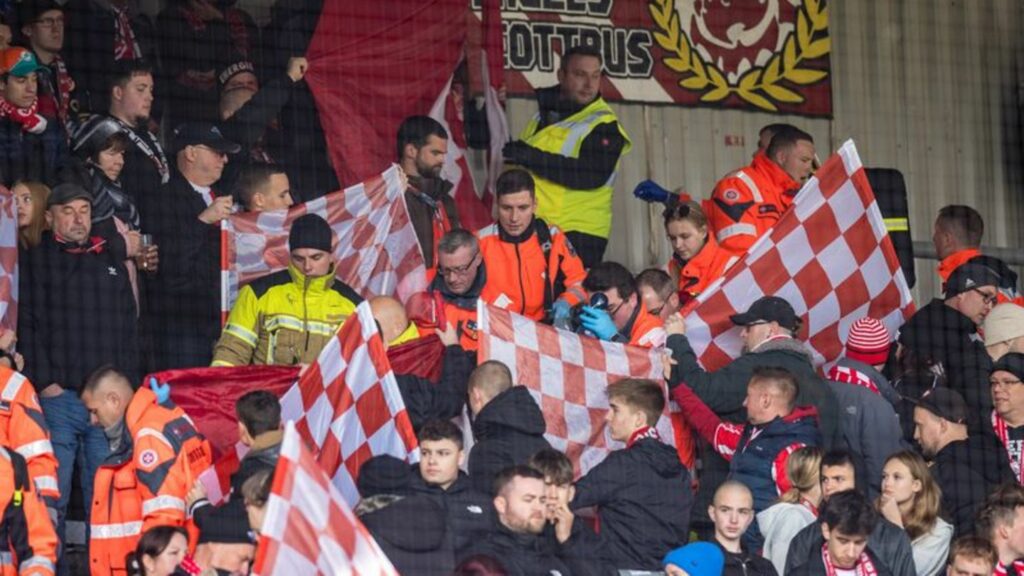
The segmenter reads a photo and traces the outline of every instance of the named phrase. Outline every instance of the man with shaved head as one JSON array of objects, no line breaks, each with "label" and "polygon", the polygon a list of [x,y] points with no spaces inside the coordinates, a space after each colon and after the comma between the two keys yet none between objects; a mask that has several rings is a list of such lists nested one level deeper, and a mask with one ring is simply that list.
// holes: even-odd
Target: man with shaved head
[{"label": "man with shaved head", "polygon": [[[422,425],[431,420],[448,420],[461,414],[465,404],[467,380],[473,368],[471,358],[459,345],[455,329],[450,325],[444,330],[435,330],[445,347],[440,378],[436,384],[425,378],[412,374],[395,374],[398,386],[414,429],[418,432]],[[401,303],[396,299],[386,296],[378,296],[368,300],[386,349],[415,340],[419,333],[414,323],[410,322]]]}]

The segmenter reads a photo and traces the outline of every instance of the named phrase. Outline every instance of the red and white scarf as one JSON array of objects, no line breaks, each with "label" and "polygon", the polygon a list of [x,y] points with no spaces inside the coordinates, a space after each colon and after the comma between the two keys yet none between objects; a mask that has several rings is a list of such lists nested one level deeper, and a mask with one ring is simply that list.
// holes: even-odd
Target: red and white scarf
[{"label": "red and white scarf", "polygon": [[827,376],[829,380],[843,383],[847,383],[863,387],[868,389],[877,395],[881,394],[877,386],[868,375],[849,367],[835,365],[828,371]]},{"label": "red and white scarf", "polygon": [[38,100],[34,101],[29,108],[18,108],[13,105],[0,96],[0,118],[8,118],[12,121],[21,125],[23,131],[35,134],[39,134],[45,131],[47,126],[47,122],[45,118],[37,113],[38,107]]},{"label": "red and white scarf", "polygon": [[[1001,562],[998,562],[993,571],[993,576],[1008,576],[1008,571],[1007,566]],[[1018,559],[1012,563],[1015,574],[1024,574],[1024,559]]]},{"label": "red and white scarf", "polygon": [[646,426],[633,432],[630,437],[626,445],[628,449],[637,442],[643,439],[651,438],[652,439],[661,440],[660,435],[655,427]]},{"label": "red and white scarf", "polygon": [[991,420],[993,429],[1006,451],[1012,469],[1018,480],[1018,484],[1024,485],[1024,472],[1022,472],[1021,457],[1020,453],[1014,454],[1010,447],[1010,442],[1008,430],[1010,425],[994,409],[991,414]]},{"label": "red and white scarf", "polygon": [[137,41],[131,22],[127,8],[118,8],[112,6],[115,24],[114,57],[115,61],[142,59],[142,54],[141,49]]},{"label": "red and white scarf", "polygon": [[[878,572],[865,548],[860,555],[853,569],[857,576],[877,576]],[[828,544],[826,541],[822,546],[822,557],[826,572],[826,576],[837,576],[837,570],[832,561],[828,552]]]}]

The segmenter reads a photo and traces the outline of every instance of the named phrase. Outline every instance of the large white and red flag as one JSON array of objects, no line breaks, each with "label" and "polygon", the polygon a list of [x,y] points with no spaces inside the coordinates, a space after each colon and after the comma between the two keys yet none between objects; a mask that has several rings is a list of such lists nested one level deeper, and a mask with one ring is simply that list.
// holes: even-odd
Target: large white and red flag
[{"label": "large white and red flag", "polygon": [[302,438],[314,449],[317,460],[345,501],[352,507],[360,500],[356,483],[360,466],[372,456],[387,454],[413,463],[419,460],[417,440],[368,302],[362,302],[346,321],[336,336],[325,346],[317,360],[302,371],[297,382],[281,399],[282,419],[293,421]]},{"label": "large white and red flag", "polygon": [[0,334],[7,330],[17,330],[18,275],[18,222],[13,193],[5,187],[0,186]]},{"label": "large white and red flag", "polygon": [[252,280],[287,267],[289,261],[288,238],[291,222],[302,215],[313,213],[320,215],[329,223],[334,233],[334,254],[337,276],[362,295],[396,295],[401,301],[426,288],[425,268],[415,232],[409,219],[404,198],[404,181],[397,166],[393,166],[381,174],[362,183],[292,207],[286,211],[237,213],[222,222],[222,312],[229,312],[241,286]]},{"label": "large white and red flag", "polygon": [[[661,350],[640,348],[586,337],[538,323],[529,318],[480,302],[478,308],[478,322],[480,335],[478,361],[498,360],[510,367],[514,384],[526,386],[542,410],[546,424],[546,438],[554,448],[564,452],[573,463],[577,475],[584,474],[604,459],[611,450],[625,447],[622,443],[611,440],[606,431],[605,416],[609,409],[605,390],[609,384],[627,377],[662,380]],[[657,427],[663,439],[675,445],[678,438],[669,416],[676,406],[671,402]],[[684,429],[679,431],[689,442],[689,435]]]},{"label": "large white and red flag", "polygon": [[313,454],[304,444],[304,438],[293,422],[286,425],[279,459],[275,470],[252,574],[262,576],[331,575],[344,574],[359,576],[397,576],[398,572],[353,512]]},{"label": "large white and red flag", "polygon": [[839,357],[851,325],[859,318],[869,316],[882,321],[893,334],[914,311],[912,297],[852,139],[833,154],[799,192],[792,208],[782,216],[776,226],[759,239],[740,262],[733,266],[720,281],[701,294],[686,317],[687,335],[703,367],[708,370],[717,369],[739,355],[742,347],[738,329],[729,320],[730,315],[744,311],[757,299],[768,294],[786,299],[805,322],[801,335],[814,353],[816,364],[832,362]]}]

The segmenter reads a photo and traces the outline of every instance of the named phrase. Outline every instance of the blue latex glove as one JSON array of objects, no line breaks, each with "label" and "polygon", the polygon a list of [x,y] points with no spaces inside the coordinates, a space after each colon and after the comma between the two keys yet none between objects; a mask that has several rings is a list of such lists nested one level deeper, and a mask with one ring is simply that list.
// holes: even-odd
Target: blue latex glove
[{"label": "blue latex glove", "polygon": [[166,383],[159,383],[155,377],[150,377],[149,382],[149,387],[156,395],[158,403],[162,404],[169,400],[170,392],[170,386]]},{"label": "blue latex glove", "polygon": [[554,321],[569,319],[571,316],[571,307],[568,302],[561,300],[556,300],[552,306],[552,317]]},{"label": "blue latex glove", "polygon": [[643,181],[636,186],[633,193],[636,198],[649,202],[666,202],[673,194],[653,181],[648,179]]},{"label": "blue latex glove", "polygon": [[611,340],[618,333],[618,329],[614,322],[607,311],[587,306],[583,306],[580,320],[582,327],[601,340]]}]

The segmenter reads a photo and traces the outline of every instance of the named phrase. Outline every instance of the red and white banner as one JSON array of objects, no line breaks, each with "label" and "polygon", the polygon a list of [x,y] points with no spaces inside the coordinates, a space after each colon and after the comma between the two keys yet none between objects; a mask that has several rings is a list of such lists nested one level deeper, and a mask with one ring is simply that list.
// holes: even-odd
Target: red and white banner
[{"label": "red and white banner", "polygon": [[416,236],[406,209],[403,180],[398,167],[394,165],[383,173],[362,183],[292,207],[286,211],[237,213],[222,222],[222,313],[229,313],[240,286],[260,277],[286,268],[289,262],[288,237],[292,220],[313,212],[323,217],[334,231],[334,254],[337,276],[363,296],[378,295],[396,295],[401,301],[426,288],[425,268]]},{"label": "red and white banner", "polygon": [[791,209],[784,214],[775,227],[757,241],[742,260],[731,268],[722,279],[700,295],[694,308],[686,317],[687,335],[703,367],[708,370],[717,369],[739,355],[742,347],[738,329],[729,319],[730,315],[744,311],[757,299],[766,295],[779,296],[788,301],[802,318],[804,326],[800,334],[812,350],[816,364],[831,362],[839,357],[851,325],[858,319],[867,316],[880,320],[893,335],[914,310],[912,297],[852,139],[830,157],[800,191]]},{"label": "red and white banner", "polygon": [[398,576],[397,571],[353,512],[313,454],[304,445],[304,439],[293,423],[287,423],[278,463],[275,470],[252,574],[260,576],[293,576],[311,574],[345,574],[357,576]]},{"label": "red and white banner", "polygon": [[[605,390],[609,384],[627,377],[662,380],[661,349],[646,349],[585,337],[536,322],[520,315],[480,302],[478,308],[479,342],[478,361],[499,360],[511,369],[514,384],[526,386],[543,412],[546,423],[546,438],[554,448],[564,452],[572,461],[578,477],[603,460],[611,450],[623,448],[624,444],[612,440],[606,433],[605,416],[609,408]],[[662,438],[674,445],[677,437],[670,420],[670,412],[675,403],[670,404],[657,426]]]},{"label": "red and white banner", "polygon": [[0,334],[7,330],[15,331],[17,327],[18,279],[18,221],[13,192],[0,184]]},{"label": "red and white banner", "polygon": [[317,460],[345,501],[353,507],[359,499],[356,481],[361,465],[372,456],[388,454],[413,463],[420,459],[417,441],[368,302],[363,302],[321,353],[316,362],[302,371],[298,382],[281,398],[282,420],[294,422],[303,439],[315,450]]}]

